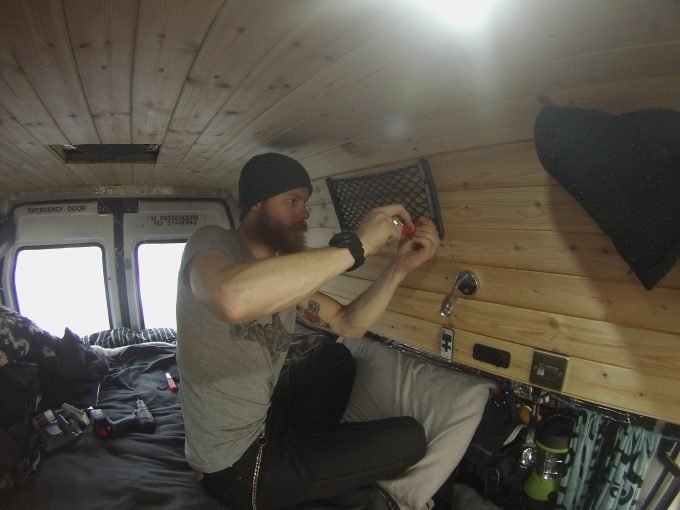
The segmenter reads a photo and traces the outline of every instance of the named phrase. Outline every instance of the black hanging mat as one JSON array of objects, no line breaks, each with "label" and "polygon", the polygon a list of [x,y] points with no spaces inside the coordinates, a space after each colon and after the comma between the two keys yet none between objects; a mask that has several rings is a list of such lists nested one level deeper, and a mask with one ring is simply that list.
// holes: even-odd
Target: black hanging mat
[{"label": "black hanging mat", "polygon": [[414,165],[392,171],[364,176],[345,178],[327,178],[326,181],[340,226],[342,231],[355,231],[366,214],[373,208],[395,203],[401,204],[410,214],[414,222],[422,216],[428,217],[436,224],[440,238],[444,239],[444,227],[435,187],[427,160],[421,159]]},{"label": "black hanging mat", "polygon": [[621,115],[612,115],[599,111],[576,108],[546,107],[539,113],[534,126],[536,149],[542,165],[585,209],[613,242],[620,254],[647,289],[652,289],[670,270],[680,256],[680,112],[660,109],[635,111]]}]

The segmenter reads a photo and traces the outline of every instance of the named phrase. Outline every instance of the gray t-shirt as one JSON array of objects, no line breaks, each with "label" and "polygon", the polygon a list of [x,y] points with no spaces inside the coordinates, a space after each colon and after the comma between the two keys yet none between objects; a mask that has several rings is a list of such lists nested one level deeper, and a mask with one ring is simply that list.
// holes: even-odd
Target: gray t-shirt
[{"label": "gray t-shirt", "polygon": [[195,469],[207,473],[218,471],[230,466],[237,461],[263,430],[272,394],[290,344],[295,318],[294,307],[261,319],[234,325],[222,321],[196,300],[190,288],[188,263],[196,253],[208,250],[222,250],[235,264],[255,259],[235,232],[215,226],[207,226],[199,229],[189,239],[184,250],[178,278],[177,307],[177,359],[181,380],[180,395],[186,434],[185,452],[188,463]]}]

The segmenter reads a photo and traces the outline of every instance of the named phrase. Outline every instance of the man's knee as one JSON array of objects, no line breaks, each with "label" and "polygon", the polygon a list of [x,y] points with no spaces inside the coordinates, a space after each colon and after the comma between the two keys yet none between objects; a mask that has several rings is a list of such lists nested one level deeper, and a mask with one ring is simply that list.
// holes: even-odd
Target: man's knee
[{"label": "man's knee", "polygon": [[408,416],[405,416],[394,419],[398,421],[398,427],[403,436],[403,441],[400,447],[405,456],[415,463],[424,457],[427,447],[427,440],[424,428],[415,418]]},{"label": "man's knee", "polygon": [[354,375],[356,370],[354,359],[349,349],[344,344],[335,342],[325,345],[318,350],[318,356],[321,360],[320,362],[327,367],[348,372]]}]

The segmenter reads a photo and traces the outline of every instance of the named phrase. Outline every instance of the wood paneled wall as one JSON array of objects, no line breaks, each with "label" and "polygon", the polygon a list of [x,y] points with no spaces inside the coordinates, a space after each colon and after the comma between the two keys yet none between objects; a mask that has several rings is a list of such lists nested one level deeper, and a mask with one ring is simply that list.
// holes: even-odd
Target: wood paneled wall
[{"label": "wood paneled wall", "polygon": [[[408,276],[373,331],[438,355],[440,326],[455,328],[454,361],[527,383],[534,348],[562,353],[570,357],[563,393],[577,398],[680,423],[680,396],[674,387],[680,380],[680,264],[676,266],[654,290],[646,291],[620,257],[612,243],[572,197],[545,172],[537,158],[532,140],[428,156],[439,195],[446,234],[435,260]],[[311,246],[323,246],[339,226],[323,179],[317,179],[310,205],[312,212],[308,241]],[[362,268],[331,281],[323,290],[346,303],[372,282],[390,261],[387,255],[370,258]],[[465,269],[476,272],[481,286],[474,298],[458,298],[451,319],[439,316],[440,303],[450,289],[457,273]],[[511,352],[511,365],[506,370],[472,359],[472,347],[478,342]],[[398,168],[414,161],[399,161],[389,165],[342,174],[347,176]]]}]

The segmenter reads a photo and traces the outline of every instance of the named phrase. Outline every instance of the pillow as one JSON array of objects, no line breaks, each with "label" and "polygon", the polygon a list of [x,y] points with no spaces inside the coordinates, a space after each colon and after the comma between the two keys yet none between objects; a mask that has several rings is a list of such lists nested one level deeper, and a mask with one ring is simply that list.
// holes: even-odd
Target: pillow
[{"label": "pillow", "polygon": [[171,328],[150,328],[139,331],[128,328],[122,327],[114,329],[101,331],[84,336],[81,340],[90,345],[95,345],[106,348],[114,348],[150,342],[164,342],[176,344],[176,330]]},{"label": "pillow", "polygon": [[24,360],[35,363],[41,358],[47,358],[54,355],[51,346],[58,339],[38,326],[29,319],[4,306],[0,306],[0,367],[12,362]]},{"label": "pillow", "polygon": [[33,363],[38,367],[43,390],[41,409],[58,407],[65,402],[76,404],[80,398],[89,398],[89,387],[101,380],[107,370],[107,365],[103,354],[93,349],[67,328],[64,335],[61,339],[42,329],[29,319],[5,307],[0,306],[0,367],[10,363],[23,362]]},{"label": "pillow", "polygon": [[536,150],[541,163],[548,173],[564,187],[612,240],[617,250],[647,290],[651,290],[672,268],[680,256],[680,118],[680,110],[651,109],[629,112],[622,115],[611,115],[601,111],[567,107],[545,107],[538,115],[534,128]]},{"label": "pillow", "polygon": [[396,350],[370,338],[354,339],[342,339],[338,340],[347,346],[355,358],[357,372],[352,394],[343,421],[364,421],[404,415],[414,417],[423,425],[428,443],[425,457],[398,478],[378,482],[380,486],[398,501],[401,507],[410,510],[421,510],[448,478],[462,458],[479,423],[494,383],[488,379],[458,372],[446,366],[441,366],[410,354]]}]

